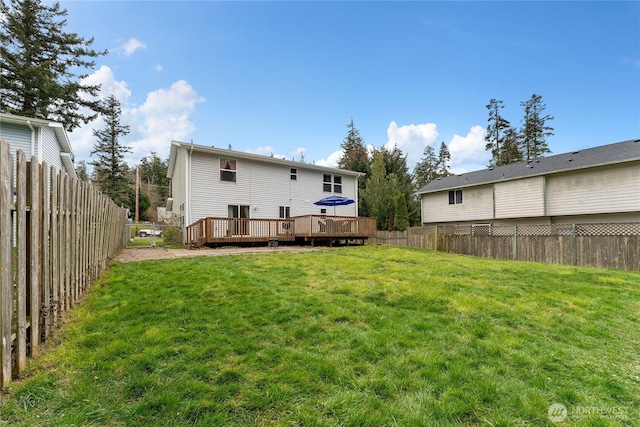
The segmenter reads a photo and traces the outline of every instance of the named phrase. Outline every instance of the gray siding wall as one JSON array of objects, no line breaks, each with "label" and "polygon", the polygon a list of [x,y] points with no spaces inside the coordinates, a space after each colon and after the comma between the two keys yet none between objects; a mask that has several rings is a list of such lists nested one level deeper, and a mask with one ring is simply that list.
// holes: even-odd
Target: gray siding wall
[{"label": "gray siding wall", "polygon": [[[191,222],[208,217],[228,217],[228,205],[251,205],[250,218],[279,218],[279,206],[290,206],[291,216],[320,213],[321,208],[312,203],[333,193],[323,191],[323,172],[304,168],[304,162],[297,165],[279,165],[249,160],[237,159],[236,183],[220,181],[219,156],[196,152],[191,154]],[[342,196],[356,198],[355,178],[342,175]],[[356,204],[336,208],[335,215],[357,216]],[[290,167],[297,167],[297,180],[291,180]],[[333,215],[333,208],[327,207],[327,214]]]},{"label": "gray siding wall", "polygon": [[522,179],[499,183],[495,183],[495,218],[521,218],[539,216],[544,216],[544,177],[534,177],[532,178]]},{"label": "gray siding wall", "polygon": [[493,189],[491,185],[477,187],[463,188],[463,203],[450,205],[449,202],[448,191],[425,194],[422,195],[422,219],[423,223],[437,223],[463,221],[485,221],[493,219]]},{"label": "gray siding wall", "polygon": [[548,176],[546,181],[547,201],[547,214],[551,216],[558,216],[622,212],[640,212],[640,161],[628,164],[615,165],[565,173]]}]

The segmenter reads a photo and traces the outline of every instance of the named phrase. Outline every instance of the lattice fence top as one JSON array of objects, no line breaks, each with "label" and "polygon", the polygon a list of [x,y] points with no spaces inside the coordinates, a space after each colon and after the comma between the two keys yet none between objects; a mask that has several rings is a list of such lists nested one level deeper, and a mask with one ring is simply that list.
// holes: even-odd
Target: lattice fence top
[{"label": "lattice fence top", "polygon": [[473,225],[451,226],[438,226],[437,229],[438,234],[447,235],[493,236],[512,236],[516,233],[521,236],[569,236],[573,235],[580,236],[629,236],[640,235],[640,222],[634,223],[597,223],[575,224],[533,224],[501,225],[479,224]]}]

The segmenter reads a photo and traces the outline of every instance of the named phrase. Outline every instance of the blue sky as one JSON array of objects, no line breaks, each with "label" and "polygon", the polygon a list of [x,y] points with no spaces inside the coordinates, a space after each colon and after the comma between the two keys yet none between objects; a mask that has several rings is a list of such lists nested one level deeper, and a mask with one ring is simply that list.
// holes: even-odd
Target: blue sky
[{"label": "blue sky", "polygon": [[[547,140],[554,154],[640,137],[640,2],[367,2],[61,1],[68,12],[68,30],[85,37],[95,37],[94,48],[110,50],[108,56],[100,57],[87,79],[103,85],[103,95],[115,94],[123,105],[123,123],[131,125],[131,133],[121,141],[135,150],[127,159],[131,165],[154,150],[166,158],[172,139],[281,157],[335,166],[351,118],[367,144],[376,147],[397,144],[407,156],[411,170],[427,145],[438,147],[442,140],[449,145],[454,172],[469,171],[485,167],[489,157],[484,148],[484,130],[488,117],[486,105],[492,97],[504,101],[503,116],[519,127],[523,112],[520,104],[535,94],[542,95],[556,133]],[[94,140],[90,129],[103,127],[99,120],[69,134],[77,160],[88,159]]]}]

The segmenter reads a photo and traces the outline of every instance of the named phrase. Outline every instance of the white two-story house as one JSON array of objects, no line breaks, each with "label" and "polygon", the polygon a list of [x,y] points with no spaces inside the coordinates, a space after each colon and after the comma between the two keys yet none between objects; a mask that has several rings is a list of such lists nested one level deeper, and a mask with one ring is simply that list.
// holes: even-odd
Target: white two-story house
[{"label": "white two-story house", "polygon": [[357,216],[358,182],[361,173],[278,158],[174,141],[171,144],[168,173],[171,183],[172,195],[167,204],[167,211],[180,218],[184,227],[208,217],[229,218],[272,219],[321,214],[334,215],[334,207],[315,206],[314,202],[331,195],[345,196],[357,202],[349,205],[335,207],[335,216]]},{"label": "white two-story house", "polygon": [[450,225],[490,224],[499,225],[519,223],[541,224],[558,223],[583,223],[640,222],[640,140],[630,140],[552,156],[441,178],[429,183],[418,191],[421,198],[422,222],[426,225]]}]

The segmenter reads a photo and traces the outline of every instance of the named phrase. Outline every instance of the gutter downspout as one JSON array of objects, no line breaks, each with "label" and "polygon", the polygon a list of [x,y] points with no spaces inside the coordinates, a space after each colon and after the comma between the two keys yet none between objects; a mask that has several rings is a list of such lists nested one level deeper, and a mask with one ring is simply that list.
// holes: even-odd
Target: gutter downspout
[{"label": "gutter downspout", "polygon": [[191,173],[192,161],[193,143],[192,141],[188,157],[187,164],[187,177],[186,181],[187,191],[186,198],[187,206],[185,206],[185,212],[187,223],[184,225],[187,226],[192,223],[191,212]]},{"label": "gutter downspout", "polygon": [[31,131],[31,151],[30,155],[33,156],[35,155],[34,150],[35,152],[35,130],[33,126],[32,125],[30,120],[26,120],[28,121],[26,122]]}]

